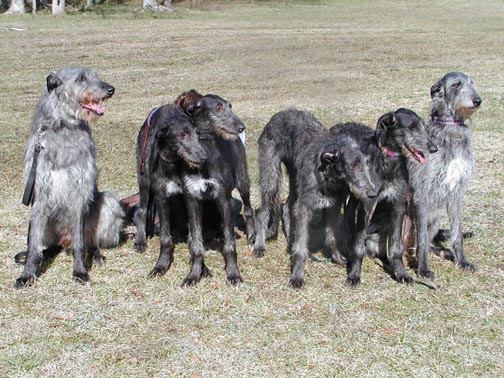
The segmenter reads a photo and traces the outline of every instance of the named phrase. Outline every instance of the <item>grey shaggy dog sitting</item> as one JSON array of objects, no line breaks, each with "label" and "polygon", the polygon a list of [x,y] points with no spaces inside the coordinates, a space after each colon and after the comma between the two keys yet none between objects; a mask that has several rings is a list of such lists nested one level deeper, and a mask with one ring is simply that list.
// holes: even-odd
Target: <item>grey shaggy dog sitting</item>
[{"label": "grey shaggy dog sitting", "polygon": [[119,244],[125,213],[113,194],[108,192],[100,193],[97,188],[98,172],[95,161],[95,147],[90,128],[106,111],[101,102],[114,94],[114,87],[100,80],[94,71],[81,67],[66,67],[49,74],[34,113],[31,129],[24,155],[24,176],[26,184],[24,203],[31,204],[27,254],[24,269],[20,277],[15,281],[15,288],[21,288],[32,283],[40,272],[41,262],[52,257],[64,247],[73,254],[73,278],[83,283],[89,280],[88,269],[85,253],[96,262],[103,258],[98,251],[100,246],[109,247]]},{"label": "grey shaggy dog sitting", "polygon": [[476,271],[476,266],[465,257],[463,250],[463,238],[461,214],[461,203],[463,194],[473,171],[474,161],[471,146],[471,131],[465,122],[478,110],[483,101],[477,92],[470,77],[460,72],[450,72],[437,81],[431,88],[432,101],[430,110],[431,122],[427,127],[427,132],[438,147],[438,152],[428,157],[426,164],[421,165],[409,166],[411,187],[419,190],[412,190],[412,204],[410,214],[416,229],[417,241],[416,241],[418,264],[417,272],[419,276],[433,279],[435,274],[428,269],[428,252],[432,241],[439,229],[439,215],[444,208],[447,212],[450,228],[450,241],[457,263],[463,270]]}]

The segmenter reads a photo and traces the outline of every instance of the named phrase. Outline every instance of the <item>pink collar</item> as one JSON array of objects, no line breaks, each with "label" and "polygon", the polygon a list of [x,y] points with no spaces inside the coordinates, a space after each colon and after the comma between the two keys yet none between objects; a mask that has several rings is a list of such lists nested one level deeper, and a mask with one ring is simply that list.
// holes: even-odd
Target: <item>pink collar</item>
[{"label": "pink collar", "polygon": [[432,117],[432,121],[436,123],[446,124],[463,126],[465,125],[463,121],[458,121],[453,118],[448,118]]},{"label": "pink collar", "polygon": [[388,156],[396,158],[400,157],[402,155],[398,152],[397,152],[390,150],[387,148],[383,146],[381,146],[381,151]]}]

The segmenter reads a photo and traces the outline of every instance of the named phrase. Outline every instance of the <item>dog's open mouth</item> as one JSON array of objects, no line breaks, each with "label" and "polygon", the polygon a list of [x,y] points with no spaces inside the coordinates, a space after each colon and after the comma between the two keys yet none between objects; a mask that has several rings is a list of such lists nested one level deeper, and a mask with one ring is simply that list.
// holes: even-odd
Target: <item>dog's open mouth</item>
[{"label": "dog's open mouth", "polygon": [[421,152],[412,147],[405,145],[406,148],[414,159],[420,163],[422,164],[425,163],[425,155]]},{"label": "dog's open mouth", "polygon": [[93,101],[88,101],[90,102],[81,102],[80,105],[84,108],[90,111],[94,114],[98,116],[103,116],[105,112],[106,108],[101,104],[97,102]]}]

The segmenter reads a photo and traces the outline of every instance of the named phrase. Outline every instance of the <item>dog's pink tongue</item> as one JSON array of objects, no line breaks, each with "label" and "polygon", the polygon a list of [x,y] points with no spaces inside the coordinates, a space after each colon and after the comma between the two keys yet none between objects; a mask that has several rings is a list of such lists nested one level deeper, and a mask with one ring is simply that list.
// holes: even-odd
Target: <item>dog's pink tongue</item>
[{"label": "dog's pink tongue", "polygon": [[95,102],[93,102],[89,103],[83,104],[84,107],[92,111],[96,114],[98,115],[102,115],[104,114],[106,109],[105,108],[104,106],[100,104]]},{"label": "dog's pink tongue", "polygon": [[419,152],[416,151],[415,154],[415,156],[417,159],[421,164],[425,163],[425,158],[423,154]]}]

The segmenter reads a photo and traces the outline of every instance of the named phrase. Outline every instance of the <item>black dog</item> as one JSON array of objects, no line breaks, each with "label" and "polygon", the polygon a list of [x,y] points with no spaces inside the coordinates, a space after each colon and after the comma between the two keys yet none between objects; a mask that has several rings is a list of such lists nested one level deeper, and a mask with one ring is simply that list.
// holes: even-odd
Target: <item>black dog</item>
[{"label": "black dog", "polygon": [[326,237],[336,259],[343,260],[337,247],[335,231],[342,204],[350,191],[359,198],[375,197],[377,190],[371,180],[366,160],[355,141],[344,135],[333,136],[313,115],[307,112],[294,110],[287,110],[275,114],[265,127],[259,139],[259,155],[260,185],[262,202],[256,218],[257,234],[253,252],[256,257],[264,256],[267,227],[271,209],[280,208],[277,204],[281,178],[281,163],[285,165],[289,178],[289,193],[287,204],[284,208],[284,224],[288,238],[288,248],[291,255],[291,275],[290,284],[297,289],[304,285],[304,266],[308,251],[308,226],[313,209],[327,208],[327,220]]},{"label": "black dog", "polygon": [[186,115],[179,106],[170,103],[153,110],[139,131],[137,142],[137,172],[140,200],[136,215],[137,221],[137,232],[135,242],[135,248],[142,253],[146,248],[146,232],[151,229],[152,224],[146,224],[153,219],[153,214],[148,214],[148,210],[155,208],[159,214],[160,226],[160,252],[158,260],[149,275],[154,276],[165,274],[173,261],[173,254],[174,244],[172,238],[170,226],[170,213],[182,203],[183,186],[181,176],[182,167],[200,167],[208,159],[208,155],[199,142],[197,134],[190,117]]},{"label": "black dog", "polygon": [[254,224],[253,213],[250,202],[250,186],[244,145],[237,136],[245,130],[244,125],[231,109],[231,104],[218,96],[210,94],[203,96],[194,91],[190,91],[179,96],[176,103],[180,104],[192,119],[197,130],[200,141],[209,159],[198,169],[186,166],[183,170],[183,185],[189,221],[189,247],[191,258],[191,270],[181,285],[195,285],[202,276],[207,276],[211,274],[209,269],[204,265],[204,256],[205,250],[202,231],[203,215],[202,207],[204,201],[210,201],[216,204],[222,219],[224,239],[223,252],[227,277],[228,282],[234,285],[242,281],[237,262],[231,192],[236,188],[239,192],[243,202],[247,236],[249,244],[254,237]]},{"label": "black dog", "polygon": [[337,125],[331,128],[331,132],[348,135],[356,140],[364,154],[368,156],[376,174],[376,180],[380,187],[380,192],[376,199],[359,200],[352,195],[345,208],[345,217],[354,243],[348,254],[348,271],[347,284],[354,286],[359,285],[362,260],[366,252],[372,256],[386,256],[395,278],[398,282],[413,283],[413,279],[405,271],[402,260],[403,252],[401,234],[402,224],[406,211],[409,180],[407,161],[412,165],[425,163],[427,154],[437,152],[437,147],[427,135],[423,119],[411,110],[401,108],[396,111],[385,114],[380,117],[375,131],[365,125],[352,123]]}]

